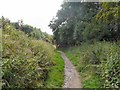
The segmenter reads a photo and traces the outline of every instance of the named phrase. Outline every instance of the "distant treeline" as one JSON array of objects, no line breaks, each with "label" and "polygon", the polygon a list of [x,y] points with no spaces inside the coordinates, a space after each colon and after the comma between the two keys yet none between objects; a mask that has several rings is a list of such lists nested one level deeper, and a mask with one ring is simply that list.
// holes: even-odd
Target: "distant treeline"
[{"label": "distant treeline", "polygon": [[16,30],[20,30],[24,32],[24,33],[28,35],[28,37],[31,37],[38,40],[42,40],[46,41],[50,43],[52,43],[52,35],[47,34],[46,32],[42,32],[41,29],[34,27],[30,25],[25,24],[24,25],[23,20],[18,20],[18,22],[11,22],[10,20],[3,17],[1,18],[2,22],[3,25],[2,25],[4,29],[4,24],[5,26],[7,22],[8,23],[12,25],[13,25]]},{"label": "distant treeline", "polygon": [[120,7],[120,2],[83,2],[65,2],[60,6],[63,7],[59,10],[58,11],[56,17],[55,17],[51,20],[49,25],[52,30],[53,30],[54,38],[54,42],[59,46],[65,46],[78,45],[82,43],[80,42],[85,42],[104,41],[102,40],[111,41],[118,41],[116,40],[120,39],[120,28],[119,30],[120,22],[120,11],[119,13]]}]

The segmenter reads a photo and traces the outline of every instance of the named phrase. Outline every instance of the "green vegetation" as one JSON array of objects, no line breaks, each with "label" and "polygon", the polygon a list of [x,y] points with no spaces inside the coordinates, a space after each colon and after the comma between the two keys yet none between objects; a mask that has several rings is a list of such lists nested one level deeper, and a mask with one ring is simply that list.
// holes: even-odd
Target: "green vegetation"
[{"label": "green vegetation", "polygon": [[[3,17],[1,18],[6,21],[3,22],[6,22],[10,24],[17,30],[23,31],[26,35],[27,33],[27,36],[32,38],[33,39],[39,40],[43,40],[47,42],[52,43],[52,39],[53,39],[52,35],[47,34],[46,32],[42,32],[41,29],[28,25],[23,23],[23,20],[18,20],[18,22],[12,22],[8,19],[6,19]],[[6,23],[1,23],[4,24]],[[4,25],[3,24],[3,26],[4,26]]]},{"label": "green vegetation", "polygon": [[84,89],[85,88],[100,88],[98,87],[107,88],[119,88],[120,86],[120,66],[119,68],[120,62],[120,44],[119,42],[115,43],[105,42],[97,42],[93,44],[85,43],[79,46],[75,47],[71,47],[65,50],[66,55],[67,55],[80,73]]},{"label": "green vegetation", "polygon": [[[3,58],[2,69],[3,74],[2,78],[3,84],[3,88],[32,88],[51,87],[61,87],[63,83],[63,81],[64,69],[63,71],[64,65],[63,60],[61,59],[59,54],[56,51],[52,44],[49,43],[42,40],[37,40],[30,37],[21,30],[17,29],[9,22],[6,19],[2,18],[2,29],[3,27],[2,34],[3,32],[2,41],[2,60]],[[57,74],[55,75],[59,77],[52,76],[54,75]]]},{"label": "green vegetation", "polygon": [[52,88],[56,87],[57,88],[61,88],[63,84],[64,80],[64,74],[63,76],[64,67],[64,63],[63,59],[62,59],[60,54],[59,53],[55,53],[54,62],[55,65],[52,67],[50,69],[51,72],[49,73],[49,77],[46,83],[46,87],[48,88]]},{"label": "green vegetation", "polygon": [[105,2],[101,3],[93,2],[71,2],[67,1],[69,2],[65,2],[61,5],[62,8],[57,12],[56,17],[52,19],[49,25],[50,27],[53,31],[54,37],[54,41],[57,46],[62,47],[72,46],[80,44],[83,42],[87,42],[104,41],[104,40],[109,41],[116,41],[120,39],[120,30],[118,29],[120,25],[120,12],[119,14],[120,6],[120,2]]},{"label": "green vegetation", "polygon": [[82,83],[84,88],[94,88],[98,87],[107,88],[120,88],[120,42],[119,44],[120,38],[120,28],[119,30],[120,22],[120,11],[119,13],[120,7],[120,2],[69,2],[71,0],[68,0],[68,2],[65,2],[61,5],[61,9],[57,12],[56,16],[52,19],[49,25],[49,26],[53,31],[54,37],[54,41],[57,47],[66,52],[67,55],[75,66],[77,67],[77,69],[82,77]]},{"label": "green vegetation", "polygon": [[[0,27],[0,64],[1,66],[2,62],[2,57],[1,59],[2,55],[2,31]],[[2,68],[0,65],[0,89],[1,89],[2,85]]]},{"label": "green vegetation", "polygon": [[64,62],[59,54],[52,44],[56,45],[56,46],[63,50],[70,59],[77,69],[81,76],[83,87],[84,88],[120,88],[120,28],[119,30],[120,22],[120,2],[71,2],[67,2],[63,2],[59,11],[58,9],[57,15],[50,22],[49,26],[53,32],[53,36],[41,31],[41,29],[25,24],[24,25],[22,19],[17,22],[10,22],[10,20],[3,17],[0,20],[0,28],[2,25],[2,32],[0,29],[0,54],[3,60],[2,65],[2,72],[0,72],[1,76],[3,73],[2,80],[2,84],[0,82],[0,86],[3,84],[3,88],[49,88],[62,87],[64,79]]}]

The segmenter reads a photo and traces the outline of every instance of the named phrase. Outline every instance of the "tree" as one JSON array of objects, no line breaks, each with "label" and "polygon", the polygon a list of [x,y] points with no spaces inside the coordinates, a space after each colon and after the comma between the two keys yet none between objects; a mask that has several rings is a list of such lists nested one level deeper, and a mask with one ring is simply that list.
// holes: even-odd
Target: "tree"
[{"label": "tree", "polygon": [[57,45],[62,46],[68,46],[78,44],[83,41],[83,37],[82,33],[85,28],[87,24],[85,23],[91,23],[91,21],[96,14],[99,10],[98,3],[91,3],[75,2],[65,2],[60,6],[62,7],[61,10],[58,11],[56,17],[52,19],[52,20],[49,25],[52,30],[53,30],[54,36],[55,41]]},{"label": "tree", "polygon": [[106,37],[110,40],[115,40],[120,39],[120,29],[119,28],[120,24],[119,20],[120,22],[120,16],[119,18],[120,12],[119,13],[120,8],[120,4],[119,6],[120,2],[103,2],[105,3],[101,3],[102,8],[101,9],[97,15],[96,16],[96,21],[97,19],[98,23],[102,24],[100,23],[106,23],[108,27],[109,31],[110,32],[106,35],[108,36],[104,36]]}]

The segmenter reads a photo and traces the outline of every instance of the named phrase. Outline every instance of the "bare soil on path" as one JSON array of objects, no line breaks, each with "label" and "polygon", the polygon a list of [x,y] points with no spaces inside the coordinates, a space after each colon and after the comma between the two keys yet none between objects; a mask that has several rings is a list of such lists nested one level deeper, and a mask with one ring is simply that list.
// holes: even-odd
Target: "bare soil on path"
[{"label": "bare soil on path", "polygon": [[77,71],[76,72],[76,68],[74,66],[66,56],[63,52],[60,52],[63,59],[64,59],[65,65],[64,71],[65,75],[64,84],[63,88],[82,88],[80,80],[80,77]]}]

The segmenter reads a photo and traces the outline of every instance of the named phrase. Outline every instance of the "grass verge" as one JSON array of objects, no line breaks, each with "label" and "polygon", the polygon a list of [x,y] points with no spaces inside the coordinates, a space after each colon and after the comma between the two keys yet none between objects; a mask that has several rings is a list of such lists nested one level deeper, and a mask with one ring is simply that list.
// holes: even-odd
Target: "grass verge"
[{"label": "grass verge", "polygon": [[49,75],[47,81],[45,83],[46,87],[49,88],[58,88],[62,87],[62,86],[64,82],[64,63],[63,59],[62,59],[60,54],[57,52],[54,54],[54,56],[53,60],[54,64],[50,69],[50,70],[48,74]]}]

